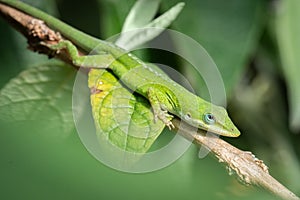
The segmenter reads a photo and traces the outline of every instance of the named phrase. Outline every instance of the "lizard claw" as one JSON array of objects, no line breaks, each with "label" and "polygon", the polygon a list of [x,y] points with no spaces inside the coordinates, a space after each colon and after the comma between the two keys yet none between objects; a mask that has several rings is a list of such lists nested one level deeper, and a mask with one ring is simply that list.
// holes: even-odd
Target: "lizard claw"
[{"label": "lizard claw", "polygon": [[169,129],[170,130],[175,128],[175,127],[171,121],[173,117],[172,115],[168,114],[168,112],[164,110],[159,111],[161,112],[155,114],[154,116],[154,120],[156,123],[158,117]]},{"label": "lizard claw", "polygon": [[170,130],[174,129],[175,127],[171,121],[170,120],[167,124],[166,122],[166,125],[169,129]]}]

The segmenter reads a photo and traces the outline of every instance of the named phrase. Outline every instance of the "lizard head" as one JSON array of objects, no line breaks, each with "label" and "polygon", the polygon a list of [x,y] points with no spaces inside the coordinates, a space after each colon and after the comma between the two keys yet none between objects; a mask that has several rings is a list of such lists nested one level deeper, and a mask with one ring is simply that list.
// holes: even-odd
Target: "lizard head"
[{"label": "lizard head", "polygon": [[[222,107],[214,105],[208,102],[202,101],[202,99],[201,98],[201,102],[192,109],[191,106],[187,109],[183,109],[183,115],[182,119],[191,125],[200,129],[202,129],[213,133],[216,134],[229,137],[238,137],[240,134],[240,132],[233,123],[229,117],[227,111]],[[197,109],[194,108],[199,108]]]}]

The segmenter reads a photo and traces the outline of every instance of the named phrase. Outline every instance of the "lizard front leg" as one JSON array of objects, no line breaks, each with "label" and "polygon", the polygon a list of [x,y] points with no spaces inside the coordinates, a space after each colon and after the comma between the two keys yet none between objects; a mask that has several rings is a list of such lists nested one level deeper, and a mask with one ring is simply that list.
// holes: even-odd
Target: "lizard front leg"
[{"label": "lizard front leg", "polygon": [[111,54],[105,53],[101,54],[91,55],[80,56],[76,46],[70,41],[66,40],[61,40],[59,43],[55,44],[43,44],[45,45],[52,50],[58,53],[59,51],[64,50],[68,53],[73,64],[74,65],[79,67],[92,68],[99,68],[103,69],[108,68],[115,59]]},{"label": "lizard front leg", "polygon": [[163,100],[163,93],[160,91],[150,87],[148,90],[147,96],[153,110],[154,116],[154,120],[160,119],[170,130],[175,127],[171,121],[173,117],[172,115],[168,114],[168,111],[166,110],[162,98]]}]

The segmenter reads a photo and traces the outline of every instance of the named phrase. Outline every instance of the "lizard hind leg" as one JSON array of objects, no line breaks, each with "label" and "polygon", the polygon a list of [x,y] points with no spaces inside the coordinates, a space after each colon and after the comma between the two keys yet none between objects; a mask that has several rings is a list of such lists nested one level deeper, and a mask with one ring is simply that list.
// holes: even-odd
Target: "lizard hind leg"
[{"label": "lizard hind leg", "polygon": [[68,54],[73,64],[74,65],[78,67],[91,68],[99,68],[103,69],[108,68],[115,59],[111,54],[106,53],[102,54],[90,55],[79,55],[79,53],[77,47],[70,41],[66,40],[62,40],[56,44],[45,44],[46,46],[57,53],[58,53],[62,50],[65,50]]},{"label": "lizard hind leg", "polygon": [[162,92],[153,88],[149,88],[147,93],[148,99],[151,105],[154,115],[154,119],[156,122],[157,118],[163,122],[170,130],[175,127],[171,121],[173,119],[173,115],[170,115],[166,109],[165,111],[166,106],[163,102],[162,100],[164,95]]}]

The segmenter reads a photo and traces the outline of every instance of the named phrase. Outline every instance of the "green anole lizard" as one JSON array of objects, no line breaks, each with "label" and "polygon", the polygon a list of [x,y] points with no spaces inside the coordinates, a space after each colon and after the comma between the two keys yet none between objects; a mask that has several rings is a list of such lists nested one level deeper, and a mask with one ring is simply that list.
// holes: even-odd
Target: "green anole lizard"
[{"label": "green anole lizard", "polygon": [[[171,129],[175,127],[171,121],[174,115],[175,115],[194,127],[208,131],[219,135],[231,137],[236,137],[240,135],[239,131],[235,126],[229,117],[226,110],[222,107],[214,105],[193,94],[172,80],[146,64],[134,55],[122,49],[111,43],[97,39],[78,30],[41,11],[19,1],[5,0],[0,1],[24,12],[45,22],[48,26],[57,31],[67,39],[63,39],[57,44],[44,44],[54,51],[58,51],[63,50],[67,51],[72,61],[75,66],[94,68],[109,69],[129,88],[147,98],[151,105],[156,120],[158,119]],[[86,56],[80,56],[77,49],[77,46],[88,52],[96,49],[97,54]]]}]

